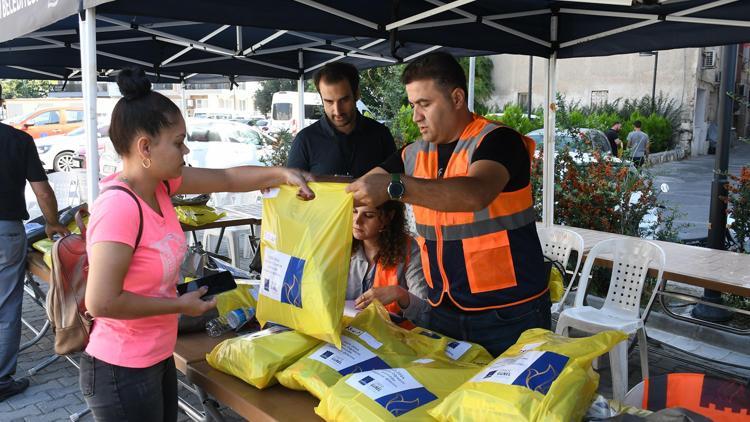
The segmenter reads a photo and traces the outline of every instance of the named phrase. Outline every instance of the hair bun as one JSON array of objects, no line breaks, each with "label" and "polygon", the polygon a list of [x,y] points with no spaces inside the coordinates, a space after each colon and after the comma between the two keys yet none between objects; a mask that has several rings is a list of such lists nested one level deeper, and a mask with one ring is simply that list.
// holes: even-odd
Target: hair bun
[{"label": "hair bun", "polygon": [[143,97],[144,96],[151,92],[151,83],[142,69],[138,68],[125,68],[120,71],[117,77],[117,84],[123,97],[128,101]]}]

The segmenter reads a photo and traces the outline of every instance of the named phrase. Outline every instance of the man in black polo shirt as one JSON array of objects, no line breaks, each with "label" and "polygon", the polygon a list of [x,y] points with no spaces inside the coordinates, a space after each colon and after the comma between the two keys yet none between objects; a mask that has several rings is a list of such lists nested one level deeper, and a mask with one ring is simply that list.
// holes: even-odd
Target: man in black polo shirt
[{"label": "man in black polo shirt", "polygon": [[26,133],[0,123],[0,199],[0,269],[0,402],[25,390],[30,382],[26,379],[14,380],[11,376],[15,371],[21,336],[21,320],[23,285],[27,247],[25,228],[22,220],[29,218],[24,195],[26,179],[30,183],[46,221],[45,231],[50,238],[55,233],[68,234],[68,230],[57,222],[57,205],[53,190],[48,183],[33,138]]},{"label": "man in black polo shirt", "polygon": [[317,175],[344,175],[356,178],[365,174],[383,161],[396,150],[393,137],[385,126],[359,113],[356,108],[356,102],[360,97],[358,72],[354,66],[345,63],[333,62],[322,67],[314,77],[314,82],[323,102],[325,114],[319,121],[305,128],[298,133],[292,144],[286,166],[302,169]]}]

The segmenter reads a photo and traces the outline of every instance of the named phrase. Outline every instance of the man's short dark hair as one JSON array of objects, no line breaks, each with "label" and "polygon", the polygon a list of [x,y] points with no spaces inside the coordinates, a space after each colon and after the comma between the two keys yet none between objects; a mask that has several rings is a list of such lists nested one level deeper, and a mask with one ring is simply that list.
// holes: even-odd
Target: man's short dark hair
[{"label": "man's short dark hair", "polygon": [[467,88],[466,76],[463,69],[456,59],[450,54],[443,52],[433,52],[425,55],[409,63],[404,70],[401,77],[401,82],[406,85],[414,81],[432,79],[440,86],[445,89],[447,95],[449,96],[453,89],[458,88],[462,89],[466,97],[468,91]]},{"label": "man's short dark hair", "polygon": [[621,124],[621,123],[620,121],[616,121],[614,122],[613,122],[611,126],[612,126],[612,127],[616,125]]},{"label": "man's short dark hair", "polygon": [[357,68],[351,64],[340,62],[334,62],[324,65],[314,76],[314,83],[318,92],[320,91],[319,86],[321,79],[328,83],[336,83],[343,80],[348,81],[353,94],[356,95],[359,89],[359,76]]},{"label": "man's short dark hair", "polygon": [[641,128],[642,126],[642,122],[639,120],[635,120],[633,124],[635,128]]}]

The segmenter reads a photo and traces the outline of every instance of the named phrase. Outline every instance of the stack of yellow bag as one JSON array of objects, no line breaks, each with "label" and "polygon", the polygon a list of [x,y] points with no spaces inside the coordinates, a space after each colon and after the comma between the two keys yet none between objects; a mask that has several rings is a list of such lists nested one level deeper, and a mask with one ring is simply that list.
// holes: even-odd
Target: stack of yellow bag
[{"label": "stack of yellow bag", "polygon": [[257,282],[243,279],[235,279],[237,288],[221,293],[216,296],[217,300],[217,309],[219,315],[225,315],[236,309],[245,308],[257,308],[257,303],[258,289]]},{"label": "stack of yellow bag", "polygon": [[[475,366],[469,366],[449,368],[435,368],[420,365],[405,368],[383,369],[351,374],[337,382],[334,386],[328,389],[315,410],[316,414],[328,421],[382,421],[386,420],[403,421],[423,421],[431,419],[428,412],[463,383],[478,372],[482,368]],[[477,420],[494,420],[479,417]]]},{"label": "stack of yellow bag", "polygon": [[226,340],[217,345],[206,357],[207,362],[213,367],[228,374],[233,375],[258,388],[264,388],[275,383],[275,374],[297,360],[311,349],[321,343],[319,340],[279,326],[275,326],[258,332]]},{"label": "stack of yellow bag", "polygon": [[588,337],[575,339],[559,336],[543,329],[531,329],[522,334],[517,343],[450,395],[429,413],[433,418],[444,421],[492,420],[527,421],[566,421],[580,420],[590,405],[598,385],[599,376],[591,367],[592,360],[608,351],[619,342],[627,338],[624,333],[617,331],[607,331]]},{"label": "stack of yellow bag", "polygon": [[417,327],[408,332],[405,341],[417,354],[426,358],[440,359],[447,360],[451,362],[471,363],[483,366],[494,360],[492,356],[483,346],[474,343],[456,340],[421,327]]},{"label": "stack of yellow bag", "polygon": [[285,185],[264,195],[261,240],[262,271],[257,317],[261,324],[270,321],[289,327],[300,332],[333,344],[338,348],[342,347],[340,337],[351,248],[352,212],[353,203],[351,195],[344,190],[346,185],[334,183],[311,183],[310,187],[315,192],[316,198],[307,202],[296,198],[297,188]]},{"label": "stack of yellow bag", "polygon": [[283,371],[277,374],[277,378],[282,385],[295,390],[306,390],[318,398],[322,398],[326,390],[347,374],[377,369],[385,369],[404,366],[420,357],[404,342],[408,332],[392,323],[385,308],[377,302],[373,303],[356,316],[342,332],[342,345],[341,350],[329,343],[323,344]]}]

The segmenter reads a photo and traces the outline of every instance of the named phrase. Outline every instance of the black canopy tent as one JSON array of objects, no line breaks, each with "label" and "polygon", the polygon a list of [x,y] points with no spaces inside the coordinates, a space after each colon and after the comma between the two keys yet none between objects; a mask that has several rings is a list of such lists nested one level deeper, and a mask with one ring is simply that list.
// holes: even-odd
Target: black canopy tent
[{"label": "black canopy tent", "polygon": [[[457,0],[446,3],[439,0],[398,0],[375,2],[364,0],[286,0],[264,1],[223,0],[219,1],[167,0],[156,2],[141,0],[59,0],[55,2],[13,3],[24,5],[6,14],[4,2],[0,17],[0,64],[44,71],[45,64],[62,65],[77,77],[77,63],[82,63],[82,79],[94,81],[96,76],[131,62],[149,68],[155,76],[189,79],[199,73],[298,78],[308,76],[316,67],[329,60],[347,60],[361,67],[405,61],[436,48],[447,48],[457,55],[512,53],[548,57],[545,117],[544,204],[543,221],[552,225],[553,208],[552,133],[555,123],[554,103],[556,59],[735,43],[750,39],[750,0],[615,0],[597,1],[503,0]],[[79,59],[76,42],[80,35],[82,51]],[[80,11],[85,20],[79,25],[77,16],[71,16]],[[86,117],[93,129],[93,117]]]}]

